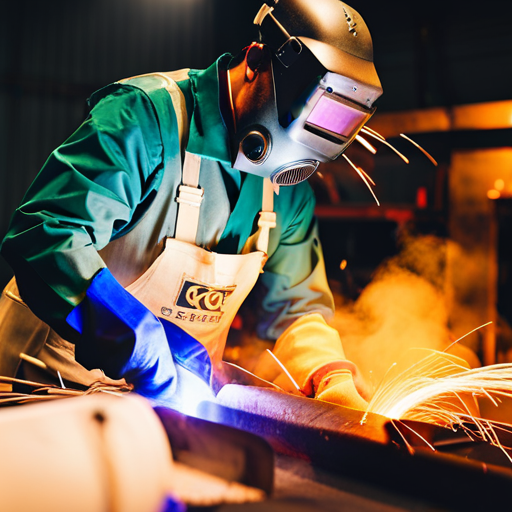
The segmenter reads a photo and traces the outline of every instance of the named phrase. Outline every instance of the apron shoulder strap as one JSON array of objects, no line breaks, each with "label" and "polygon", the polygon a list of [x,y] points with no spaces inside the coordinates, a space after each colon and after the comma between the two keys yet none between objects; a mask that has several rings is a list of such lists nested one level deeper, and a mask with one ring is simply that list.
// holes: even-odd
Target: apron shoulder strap
[{"label": "apron shoulder strap", "polygon": [[186,152],[183,168],[182,179],[182,185],[179,186],[176,200],[178,203],[178,209],[175,235],[175,239],[194,244],[196,243],[196,239],[199,220],[200,207],[204,196],[204,189],[199,186],[199,179],[201,160],[201,156]]},{"label": "apron shoulder strap", "polygon": [[[178,206],[174,239],[195,244],[199,219],[199,213],[204,194],[204,189],[198,188],[201,157],[185,151],[185,156],[182,171],[182,183],[178,188],[178,193],[176,199]],[[181,116],[177,115],[179,137],[182,155],[188,141],[188,118],[183,93],[175,82],[187,79],[189,68],[177,71],[164,73],[154,73],[166,82],[165,87],[171,97],[176,113],[180,112]]]},{"label": "apron shoulder strap", "polygon": [[256,243],[256,249],[265,253],[267,253],[268,249],[270,229],[276,228],[276,214],[273,210],[274,190],[273,186],[269,178],[264,178],[263,189],[262,210],[258,222],[258,235]]},{"label": "apron shoulder strap", "polygon": [[268,252],[270,229],[277,227],[276,226],[276,214],[274,211],[274,188],[269,178],[265,178],[263,182],[262,209],[259,215],[258,224],[258,230],[248,238],[242,250],[242,254],[246,254],[255,250],[264,252],[266,255]]}]

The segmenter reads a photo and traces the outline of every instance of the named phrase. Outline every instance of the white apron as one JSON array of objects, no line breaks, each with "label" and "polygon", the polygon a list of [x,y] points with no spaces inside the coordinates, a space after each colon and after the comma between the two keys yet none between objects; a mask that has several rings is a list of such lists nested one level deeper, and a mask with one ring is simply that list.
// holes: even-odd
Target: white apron
[{"label": "white apron", "polygon": [[[185,152],[181,186],[176,200],[179,205],[174,239],[165,235],[174,218],[172,194],[160,194],[140,223],[126,236],[111,243],[99,252],[118,281],[158,317],[174,323],[197,340],[206,349],[208,356],[197,360],[207,362],[211,369],[218,366],[221,361],[229,328],[240,306],[253,287],[267,258],[269,230],[276,225],[273,209],[273,190],[269,179],[264,182],[262,211],[258,222],[259,230],[247,240],[241,255],[222,255],[195,246],[200,206],[205,191],[198,187],[201,158]],[[0,366],[3,374],[13,377],[18,369],[20,352],[36,357],[47,366],[47,376],[31,365],[26,366],[29,376],[35,380],[46,382],[45,376],[52,382],[58,370],[64,379],[87,386],[97,380],[97,371],[88,371],[74,359],[74,345],[63,339],[32,313],[19,296],[14,278],[2,293],[0,312],[0,337],[10,343],[0,343]],[[174,81],[172,72],[168,77],[162,75],[176,110],[180,145],[184,146],[188,131],[185,101]],[[173,189],[172,173],[167,172],[160,187],[169,190]],[[231,373],[252,383],[253,376],[228,369],[223,372]],[[128,235],[132,241],[127,245],[122,242]],[[174,356],[184,347],[172,348]],[[179,153],[173,165],[181,165]],[[211,240],[207,246],[214,246],[217,240]],[[200,366],[197,361],[192,371]],[[184,364],[183,358],[174,358]]]},{"label": "white apron", "polygon": [[176,200],[179,204],[175,238],[166,238],[163,251],[147,271],[126,289],[158,317],[174,323],[201,343],[208,353],[213,371],[220,366],[230,326],[238,310],[255,284],[267,258],[269,231],[275,224],[275,214],[273,210],[273,189],[269,180],[264,184],[262,211],[258,222],[259,230],[248,240],[240,255],[220,254],[202,248],[195,245],[200,207],[204,191],[198,187],[201,157],[186,152],[183,170],[183,182]]}]

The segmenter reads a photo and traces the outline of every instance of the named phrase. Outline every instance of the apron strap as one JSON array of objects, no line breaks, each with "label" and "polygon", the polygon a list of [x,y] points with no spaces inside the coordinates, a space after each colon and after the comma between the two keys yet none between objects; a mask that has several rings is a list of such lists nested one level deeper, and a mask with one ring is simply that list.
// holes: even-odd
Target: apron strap
[{"label": "apron strap", "polygon": [[[201,156],[186,152],[183,168],[182,183],[179,187],[176,201],[179,202],[175,235],[174,239],[195,244],[199,220],[200,207],[204,197],[204,189],[199,186],[199,180]],[[269,178],[264,178],[263,185],[262,208],[258,221],[258,231],[251,238],[251,244],[257,251],[268,252],[270,229],[276,228],[276,214],[273,210],[274,204],[274,188]],[[248,252],[243,249],[242,253]]]},{"label": "apron strap", "polygon": [[264,178],[263,189],[262,210],[258,222],[259,231],[258,232],[258,236],[256,242],[256,249],[265,253],[265,255],[268,251],[270,229],[275,228],[276,226],[276,214],[273,210],[274,192],[273,186],[269,178]]},{"label": "apron strap", "polygon": [[185,158],[183,167],[182,182],[183,184],[179,186],[176,200],[179,204],[178,209],[175,235],[175,239],[190,243],[195,244],[198,227],[200,208],[204,195],[204,189],[199,187],[199,180],[201,157],[185,151]]},{"label": "apron strap", "polygon": [[246,254],[254,251],[254,250],[263,252],[267,255],[268,249],[270,229],[275,228],[276,226],[276,214],[273,210],[274,202],[274,188],[269,178],[265,178],[263,182],[263,186],[262,209],[259,214],[258,225],[258,230],[248,238],[242,250],[242,254]]}]

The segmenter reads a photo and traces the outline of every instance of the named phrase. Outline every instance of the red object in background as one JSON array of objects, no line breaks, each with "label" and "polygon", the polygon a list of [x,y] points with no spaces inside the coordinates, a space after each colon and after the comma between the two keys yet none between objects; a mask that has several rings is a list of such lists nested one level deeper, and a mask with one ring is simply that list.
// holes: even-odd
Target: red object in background
[{"label": "red object in background", "polygon": [[233,320],[231,326],[233,329],[240,330],[243,328],[243,322],[242,318],[238,313]]},{"label": "red object in background", "polygon": [[428,203],[427,200],[427,191],[426,187],[418,187],[416,194],[416,206],[418,209],[422,209],[426,208]]}]

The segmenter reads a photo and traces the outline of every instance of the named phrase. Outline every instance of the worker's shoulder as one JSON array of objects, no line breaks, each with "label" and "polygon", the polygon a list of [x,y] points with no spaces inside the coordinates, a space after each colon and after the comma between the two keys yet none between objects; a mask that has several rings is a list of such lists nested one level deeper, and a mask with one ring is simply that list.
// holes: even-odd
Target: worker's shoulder
[{"label": "worker's shoulder", "polygon": [[117,83],[130,85],[141,89],[150,95],[153,91],[162,90],[160,89],[175,90],[177,82],[181,82],[189,79],[189,73],[190,69],[185,68],[180,70],[167,72],[157,72],[144,74],[135,76],[118,81]]},{"label": "worker's shoulder", "polygon": [[102,100],[106,98],[119,97],[126,99],[126,97],[140,95],[148,97],[153,102],[158,99],[164,98],[171,100],[175,94],[179,94],[177,82],[182,82],[188,79],[188,75],[189,69],[183,69],[178,71],[149,73],[126,78],[110,84],[96,91],[89,97],[88,102],[90,109],[94,107]]}]

